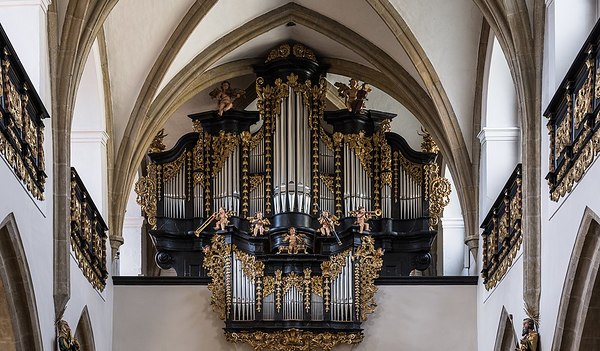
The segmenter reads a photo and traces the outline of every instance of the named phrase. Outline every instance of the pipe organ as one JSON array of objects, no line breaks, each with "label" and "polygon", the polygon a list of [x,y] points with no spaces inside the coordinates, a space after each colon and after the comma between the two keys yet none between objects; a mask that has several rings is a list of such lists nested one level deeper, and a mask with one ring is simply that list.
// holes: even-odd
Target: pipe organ
[{"label": "pipe organ", "polygon": [[[228,341],[250,343],[255,349],[292,350],[300,342],[327,350],[339,343],[357,344],[362,338],[361,324],[375,308],[376,281],[391,283],[415,269],[424,270],[431,264],[431,246],[443,208],[448,203],[449,182],[440,176],[436,160],[438,151],[431,137],[424,132],[423,152],[411,149],[403,138],[389,129],[393,113],[364,109],[361,101],[352,101],[353,110],[326,111],[326,67],[320,64],[312,50],[299,43],[284,43],[270,51],[264,63],[256,66],[257,112],[236,110],[203,112],[190,115],[195,131],[183,136],[171,150],[150,153],[145,175],[136,184],[137,199],[145,213],[156,250],[156,262],[162,268],[174,267],[178,275],[206,277],[213,296],[211,306],[225,322]],[[277,342],[257,346],[259,340],[272,340]],[[368,89],[354,94],[364,100]],[[253,230],[258,225],[263,226],[261,231]]]}]

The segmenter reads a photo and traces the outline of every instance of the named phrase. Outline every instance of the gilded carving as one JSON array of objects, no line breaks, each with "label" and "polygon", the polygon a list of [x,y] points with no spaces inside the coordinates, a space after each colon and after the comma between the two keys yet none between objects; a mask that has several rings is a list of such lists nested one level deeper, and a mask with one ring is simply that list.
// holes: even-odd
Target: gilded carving
[{"label": "gilded carving", "polygon": [[592,93],[593,75],[592,73],[593,63],[591,59],[587,59],[586,63],[587,77],[585,81],[576,93],[575,103],[573,109],[574,120],[576,128],[579,128],[581,123],[589,112],[591,111],[592,103]]},{"label": "gilded carving", "polygon": [[340,82],[333,83],[338,90],[338,95],[344,99],[346,107],[349,112],[358,113],[364,112],[365,108],[365,102],[367,98],[368,93],[372,90],[368,83],[363,82],[360,86],[358,80],[351,78],[348,85]]},{"label": "gilded carving", "polygon": [[164,138],[169,135],[164,133],[166,132],[165,131],[163,127],[156,135],[153,139],[150,146],[148,150],[149,153],[155,153],[164,151],[166,149],[166,145],[163,142]]},{"label": "gilded carving", "polygon": [[172,178],[180,171],[181,167],[185,164],[186,158],[186,154],[184,151],[177,159],[171,162],[163,164],[162,167],[163,173],[162,182],[166,182]]},{"label": "gilded carving", "polygon": [[383,265],[383,261],[382,257],[385,252],[381,249],[374,249],[374,239],[370,236],[363,236],[361,239],[361,244],[356,250],[353,260],[357,260],[359,264],[355,269],[360,272],[360,297],[358,301],[360,304],[360,321],[367,321],[367,314],[373,313],[377,305],[375,301],[375,295],[377,288],[374,282],[379,276]]},{"label": "gilded carving", "polygon": [[204,257],[203,266],[207,271],[207,275],[211,278],[211,282],[208,284],[208,288],[211,292],[211,299],[210,303],[213,310],[218,314],[220,319],[224,320],[229,313],[231,302],[231,245],[225,243],[224,237],[216,234],[211,240],[211,245],[204,247]]},{"label": "gilded carving", "polygon": [[250,193],[254,191],[264,180],[264,176],[260,174],[256,174],[258,175],[251,175],[249,178],[249,191]]},{"label": "gilded carving", "polygon": [[301,44],[297,43],[292,46],[289,44],[285,43],[270,51],[267,58],[265,62],[267,63],[275,59],[284,58],[288,57],[292,54],[298,58],[304,58],[316,62],[316,57],[313,51],[305,46]]},{"label": "gilded carving", "polygon": [[[5,59],[1,61],[0,74],[0,95],[4,100],[4,107],[7,112],[3,117],[6,123],[5,128],[0,135],[0,152],[17,177],[32,195],[39,200],[44,200],[44,188],[46,175],[44,174],[45,166],[43,125],[38,116],[30,116],[27,107],[30,103],[28,87],[26,83],[13,82],[9,74],[11,62],[9,58],[11,54],[5,46],[4,51]],[[22,86],[22,93],[18,90]]]},{"label": "gilded carving", "polygon": [[360,162],[363,168],[367,173],[370,177],[372,174],[372,169],[371,164],[373,148],[371,137],[365,136],[364,131],[361,131],[357,134],[351,134],[345,135],[345,140],[348,144],[350,148],[354,151]]},{"label": "gilded carving", "polygon": [[147,168],[147,176],[140,178],[136,183],[134,188],[137,195],[136,200],[137,204],[140,205],[146,216],[148,223],[154,230],[156,227],[157,203],[157,165],[150,163]]},{"label": "gilded carving", "polygon": [[442,216],[444,207],[448,205],[449,201],[449,196],[451,192],[451,186],[449,182],[446,178],[440,177],[435,177],[430,183],[429,209],[430,221],[430,227],[434,227],[438,224],[439,220]]},{"label": "gilded carving", "polygon": [[232,133],[225,133],[224,131],[220,131],[219,135],[213,136],[212,140],[213,158],[213,175],[219,172],[225,163],[225,162],[231,155],[239,143],[240,139],[238,136]]},{"label": "gilded carving", "polygon": [[487,245],[485,245],[483,254],[484,260],[484,268],[482,272],[485,288],[488,290],[496,286],[506,273],[512,264],[522,243],[521,221],[522,213],[522,200],[521,177],[520,170],[517,168],[517,175],[514,183],[502,193],[504,206],[492,209],[491,222],[491,226],[484,222],[485,230],[483,234]]},{"label": "gilded carving", "polygon": [[430,133],[426,131],[426,130],[422,128],[420,133],[418,133],[422,136],[423,140],[423,141],[421,145],[423,152],[434,153],[439,153],[439,148],[433,139]]},{"label": "gilded carving", "polygon": [[328,190],[333,194],[335,193],[334,181],[334,177],[330,175],[324,174],[320,174],[319,177]]},{"label": "gilded carving", "polygon": [[233,343],[247,343],[256,351],[268,350],[273,351],[303,351],[316,350],[331,351],[336,345],[343,344],[354,345],[359,343],[363,340],[363,336],[362,332],[338,332],[334,333],[328,332],[320,332],[318,333],[296,329],[289,329],[274,332],[252,331],[235,332],[225,331],[226,341]]},{"label": "gilded carving", "polygon": [[70,236],[70,244],[77,262],[84,275],[94,288],[100,291],[104,290],[108,274],[106,270],[106,251],[105,246],[106,234],[103,232],[106,230],[105,225],[100,223],[100,216],[88,194],[84,191],[79,179],[72,169],[71,179],[70,224],[71,229]]}]

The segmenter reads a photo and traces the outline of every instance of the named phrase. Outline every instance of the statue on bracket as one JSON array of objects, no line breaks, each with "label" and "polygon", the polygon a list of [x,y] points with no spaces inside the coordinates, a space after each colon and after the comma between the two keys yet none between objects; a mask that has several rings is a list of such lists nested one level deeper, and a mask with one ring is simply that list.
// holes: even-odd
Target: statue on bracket
[{"label": "statue on bracket", "polygon": [[533,318],[526,318],[523,320],[522,339],[520,340],[520,344],[516,351],[537,351],[538,349],[539,338],[538,334],[536,330],[536,324]]},{"label": "statue on bracket", "polygon": [[223,81],[220,87],[215,89],[211,92],[209,94],[212,98],[217,100],[218,115],[222,116],[224,112],[229,110],[233,107],[233,103],[236,99],[241,97],[245,95],[245,90],[240,89],[236,88],[231,88],[229,81]]},{"label": "statue on bracket", "polygon": [[358,81],[355,79],[350,79],[349,85],[340,82],[336,82],[334,85],[338,88],[338,92],[339,96],[344,98],[346,107],[347,107],[348,111],[356,114],[364,112],[365,107],[365,102],[367,99],[367,94],[372,90],[368,84],[363,82],[359,87]]},{"label": "statue on bracket", "polygon": [[377,216],[381,216],[381,210],[379,209],[372,211],[366,211],[364,206],[360,206],[357,211],[350,211],[350,215],[355,217],[355,221],[354,224],[359,226],[359,231],[361,234],[365,231],[370,231],[370,226],[368,222],[373,216],[373,215]]},{"label": "statue on bracket", "polygon": [[224,207],[220,207],[218,211],[219,212],[214,213],[213,216],[215,218],[216,222],[214,229],[216,230],[220,230],[224,231],[229,223],[229,212],[225,211]]},{"label": "statue on bracket", "polygon": [[336,217],[336,216],[329,213],[329,211],[325,210],[324,210],[318,220],[318,221],[321,226],[318,230],[323,236],[331,236],[333,231],[334,233],[335,231],[335,225],[339,224],[338,220],[340,219]]},{"label": "statue on bracket", "polygon": [[279,246],[278,254],[285,251],[289,254],[298,254],[301,250],[305,254],[307,254],[307,249],[304,235],[300,233],[297,233],[295,227],[290,227],[287,234],[284,235],[283,240],[288,243],[288,246]]},{"label": "statue on bracket", "polygon": [[269,220],[266,218],[264,218],[263,213],[260,211],[256,212],[256,213],[254,217],[249,217],[248,220],[250,221],[251,225],[252,236],[255,236],[260,235],[260,236],[264,235],[265,230],[266,230],[270,229],[267,226],[271,224]]},{"label": "statue on bracket", "polygon": [[57,336],[58,350],[61,351],[80,351],[80,346],[78,342],[72,334],[70,327],[67,322],[63,320],[59,320],[56,325],[57,332]]}]

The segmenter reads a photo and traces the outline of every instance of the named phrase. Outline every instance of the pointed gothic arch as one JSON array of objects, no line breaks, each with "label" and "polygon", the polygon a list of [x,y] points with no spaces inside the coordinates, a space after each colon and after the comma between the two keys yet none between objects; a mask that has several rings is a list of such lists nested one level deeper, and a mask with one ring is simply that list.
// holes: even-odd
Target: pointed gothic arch
[{"label": "pointed gothic arch", "polygon": [[11,329],[0,341],[3,350],[28,351],[42,351],[41,335],[33,286],[25,252],[22,243],[20,234],[13,214],[11,212],[0,224],[0,321],[7,322]]},{"label": "pointed gothic arch", "polygon": [[503,305],[502,309],[495,342],[494,351],[512,351],[516,349],[517,343],[517,338],[515,334],[512,316],[508,314],[506,309]]},{"label": "pointed gothic arch", "polygon": [[566,350],[571,351],[587,349],[584,342],[590,342],[589,334],[597,334],[597,332],[588,333],[592,327],[597,327],[598,319],[589,317],[597,313],[600,302],[600,279],[598,279],[598,271],[600,264],[600,218],[590,208],[586,207],[571,256],[561,297],[559,310],[552,347],[553,351]]},{"label": "pointed gothic arch", "polygon": [[82,351],[95,351],[95,344],[93,332],[92,325],[87,306],[86,305],[83,309],[75,331],[75,338],[79,343]]}]

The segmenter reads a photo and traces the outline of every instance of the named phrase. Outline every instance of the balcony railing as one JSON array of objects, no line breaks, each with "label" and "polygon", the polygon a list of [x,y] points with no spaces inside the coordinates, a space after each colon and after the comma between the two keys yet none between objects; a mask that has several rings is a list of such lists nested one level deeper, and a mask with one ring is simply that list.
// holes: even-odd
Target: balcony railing
[{"label": "balcony railing", "polygon": [[600,40],[600,22],[598,22],[575,59],[544,114],[549,119],[548,126],[550,141],[549,173],[546,178],[550,188],[551,200],[556,201],[571,191],[575,183],[579,182],[586,171],[600,152],[600,121],[598,114],[600,107],[600,52],[598,44]]},{"label": "balcony railing", "polygon": [[71,167],[71,246],[80,267],[86,277],[95,288],[100,291],[104,289],[108,275],[106,267],[107,256],[106,251],[106,242],[107,236],[106,232],[108,228],[75,169]]},{"label": "balcony railing", "polygon": [[490,289],[496,286],[509,269],[521,245],[522,241],[521,221],[522,215],[521,164],[518,164],[492,207],[483,222],[481,226],[483,230],[483,266],[482,275],[486,289]]},{"label": "balcony railing", "polygon": [[45,172],[43,123],[42,119],[49,117],[42,102],[29,79],[6,34],[0,25],[0,153],[13,170],[16,175],[34,197],[40,200],[44,200],[44,188],[46,176]]}]

